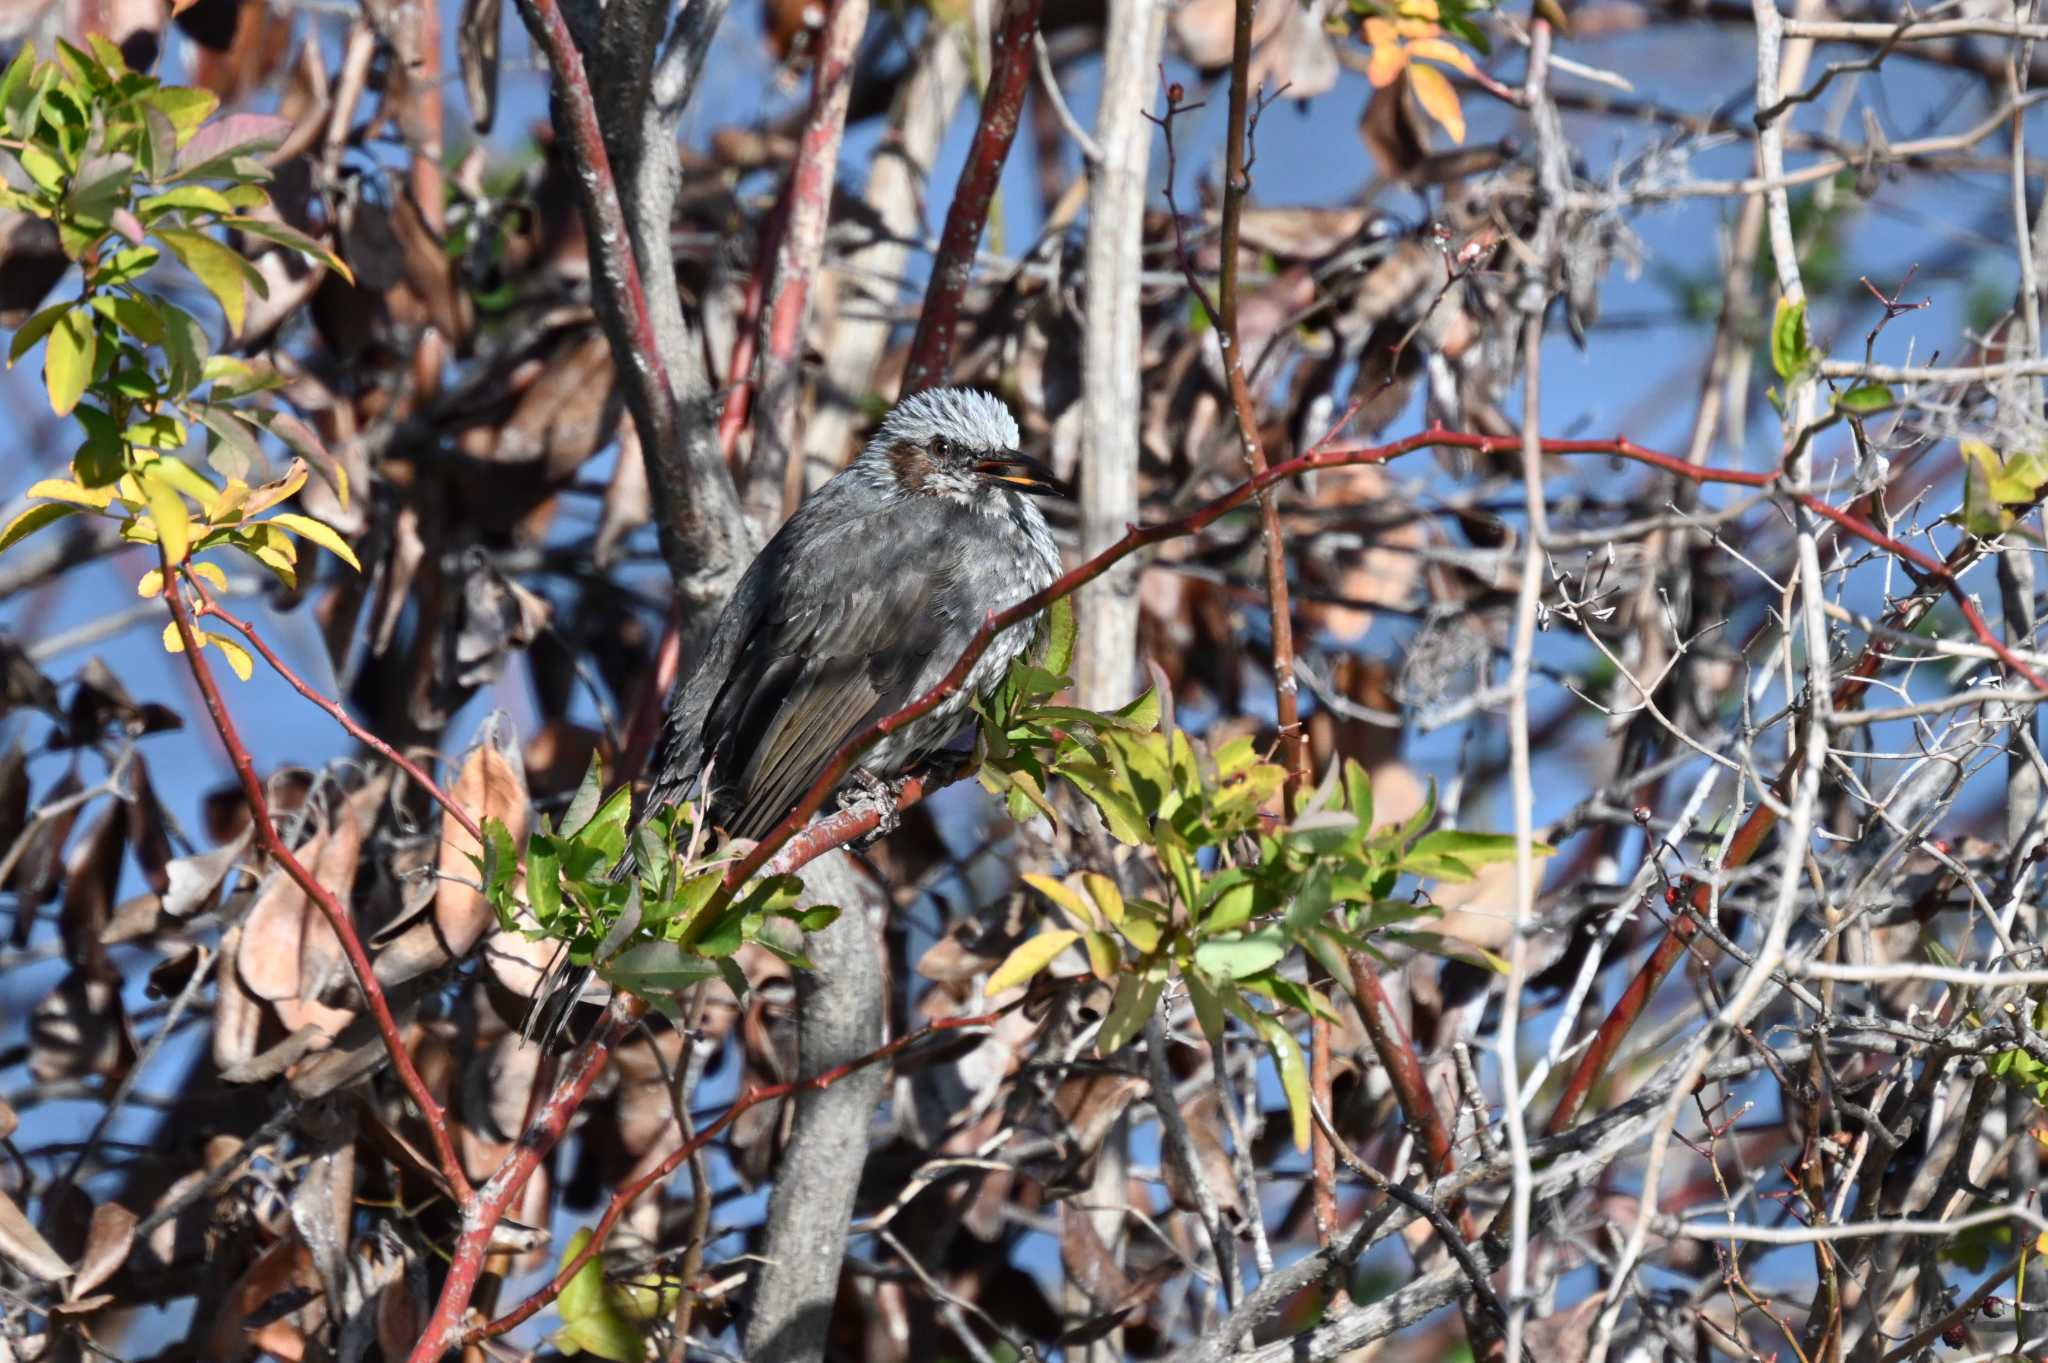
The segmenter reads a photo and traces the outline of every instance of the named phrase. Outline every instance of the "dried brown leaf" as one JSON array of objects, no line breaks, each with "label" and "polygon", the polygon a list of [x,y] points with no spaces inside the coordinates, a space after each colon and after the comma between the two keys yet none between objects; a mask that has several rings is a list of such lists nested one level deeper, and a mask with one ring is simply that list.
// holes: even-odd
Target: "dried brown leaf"
[{"label": "dried brown leaf", "polygon": [[[453,817],[444,815],[436,863],[441,879],[436,888],[431,911],[410,924],[379,951],[375,964],[378,978],[388,987],[468,954],[497,922],[496,914],[477,887],[477,865],[469,858],[482,854],[479,844]],[[505,822],[515,846],[524,844],[531,810],[515,728],[503,712],[494,712],[485,719],[477,741],[465,755],[449,796],[479,823],[493,818]]]},{"label": "dried brown leaf", "polygon": [[134,1244],[138,1219],[134,1213],[118,1203],[97,1204],[93,1209],[84,1249],[76,1274],[67,1290],[67,1296],[75,1301],[106,1282],[125,1263]]},{"label": "dried brown leaf", "polygon": [[112,1076],[123,1070],[134,1054],[118,983],[75,970],[58,987],[36,1004],[30,1023],[30,1070],[37,1080],[45,1083],[93,1075]]},{"label": "dried brown leaf", "polygon": [[6,1191],[0,1189],[0,1256],[23,1273],[42,1282],[56,1282],[71,1273],[71,1267],[28,1219]]},{"label": "dried brown leaf", "polygon": [[[302,946],[311,919],[319,915],[302,888],[281,864],[273,868],[253,907],[244,920],[235,966],[242,982],[255,997],[273,1002],[300,996]],[[315,865],[331,833],[322,828],[300,845],[293,854],[302,866]]]},{"label": "dried brown leaf", "polygon": [[[73,804],[60,813],[38,819],[25,830],[26,843],[0,887],[17,895],[13,945],[24,946],[37,919],[36,908],[54,896],[61,882],[62,849],[83,807]],[[62,805],[84,789],[74,765],[39,798],[36,807],[40,810]],[[0,857],[14,854],[15,846],[12,840],[5,849],[0,849]]]}]

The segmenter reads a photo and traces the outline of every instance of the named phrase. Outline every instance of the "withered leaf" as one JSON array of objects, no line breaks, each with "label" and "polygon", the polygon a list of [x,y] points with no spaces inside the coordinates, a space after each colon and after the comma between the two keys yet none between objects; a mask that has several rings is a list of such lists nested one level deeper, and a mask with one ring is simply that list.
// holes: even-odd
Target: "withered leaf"
[{"label": "withered leaf", "polygon": [[[256,997],[270,1002],[297,997],[300,993],[302,944],[313,919],[322,917],[299,884],[282,865],[273,867],[256,902],[244,920],[235,961],[239,978]],[[309,870],[316,864],[331,832],[321,828],[293,853],[300,864]],[[320,927],[332,932],[322,918]]]},{"label": "withered leaf", "polygon": [[[29,842],[21,849],[12,869],[0,886],[18,895],[14,923],[14,946],[24,947],[37,918],[34,908],[54,897],[60,882],[63,846],[84,806],[69,802],[84,789],[74,764],[36,803],[39,810],[58,808],[61,812],[37,819],[24,833]],[[14,854],[12,842],[0,856]]]},{"label": "withered leaf", "polygon": [[464,0],[459,25],[458,55],[467,99],[471,107],[473,127],[480,134],[488,132],[493,124],[497,105],[500,55],[500,19],[502,0]]},{"label": "withered leaf", "polygon": [[[0,716],[20,707],[31,707],[53,713],[57,705],[57,691],[55,685],[40,670],[11,634],[0,630]],[[4,261],[4,248],[0,248],[0,261]]]},{"label": "withered leaf", "polygon": [[55,1282],[72,1272],[71,1268],[28,1219],[6,1191],[0,1189],[0,1256],[24,1273],[42,1282]]},{"label": "withered leaf", "polygon": [[[466,955],[498,921],[495,912],[477,888],[478,869],[472,857],[481,855],[480,845],[452,816],[444,815],[436,866],[442,878],[436,889],[431,913],[415,922],[380,951],[375,964],[378,977],[387,987]],[[517,734],[508,716],[496,710],[485,718],[477,741],[464,756],[457,778],[449,790],[450,797],[479,823],[494,818],[505,822],[515,847],[524,843],[529,823],[530,808]]]},{"label": "withered leaf", "polygon": [[46,1083],[66,1079],[118,1073],[134,1055],[118,984],[75,969],[59,986],[36,1005],[30,1023],[30,1070],[37,1080]]},{"label": "withered leaf", "polygon": [[108,1202],[94,1206],[83,1253],[75,1275],[67,1290],[67,1297],[75,1302],[106,1282],[125,1262],[134,1243],[138,1219],[133,1212],[117,1203]]},{"label": "withered leaf", "polygon": [[110,921],[126,844],[126,819],[123,805],[119,801],[105,800],[87,831],[79,838],[67,859],[64,895],[60,921],[65,957],[76,968],[100,970],[106,961],[99,936]]}]

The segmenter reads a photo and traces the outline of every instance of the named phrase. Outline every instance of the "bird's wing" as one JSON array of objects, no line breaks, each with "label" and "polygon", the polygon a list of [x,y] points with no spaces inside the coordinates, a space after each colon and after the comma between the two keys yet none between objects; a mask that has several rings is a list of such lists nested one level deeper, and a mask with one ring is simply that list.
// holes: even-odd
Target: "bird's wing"
[{"label": "bird's wing", "polygon": [[806,544],[802,564],[786,564],[766,582],[757,612],[705,724],[706,745],[717,755],[718,784],[732,813],[725,822],[735,836],[763,837],[820,775],[834,752],[861,729],[917,698],[920,679],[950,640],[956,650],[966,641],[943,601],[948,573],[934,571],[937,527],[924,525],[922,517],[901,511],[841,527]]}]

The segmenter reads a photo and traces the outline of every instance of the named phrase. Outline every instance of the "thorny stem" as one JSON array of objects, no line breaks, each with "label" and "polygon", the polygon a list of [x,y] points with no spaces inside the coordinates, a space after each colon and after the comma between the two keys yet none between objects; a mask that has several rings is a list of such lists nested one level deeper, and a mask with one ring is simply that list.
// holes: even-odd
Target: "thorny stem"
[{"label": "thorny stem", "polygon": [[378,1031],[402,1083],[428,1127],[441,1170],[460,1199],[469,1200],[473,1192],[452,1141],[444,1107],[432,1094],[416,1067],[347,908],[288,850],[272,822],[262,780],[227,708],[209,664],[202,655],[191,609],[182,594],[176,568],[158,551],[163,564],[163,594],[173,619],[188,666],[239,780],[258,842],[321,911],[341,944]]}]

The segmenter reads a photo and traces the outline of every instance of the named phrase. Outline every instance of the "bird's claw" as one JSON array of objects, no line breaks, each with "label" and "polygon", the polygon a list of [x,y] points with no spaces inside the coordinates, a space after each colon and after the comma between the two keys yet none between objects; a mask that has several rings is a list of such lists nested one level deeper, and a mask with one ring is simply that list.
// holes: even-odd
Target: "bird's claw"
[{"label": "bird's claw", "polygon": [[839,807],[848,813],[863,814],[872,811],[877,815],[877,826],[853,841],[854,846],[863,849],[894,832],[901,822],[898,811],[899,785],[884,780],[864,768],[856,767],[849,776],[847,785],[839,794]]}]

